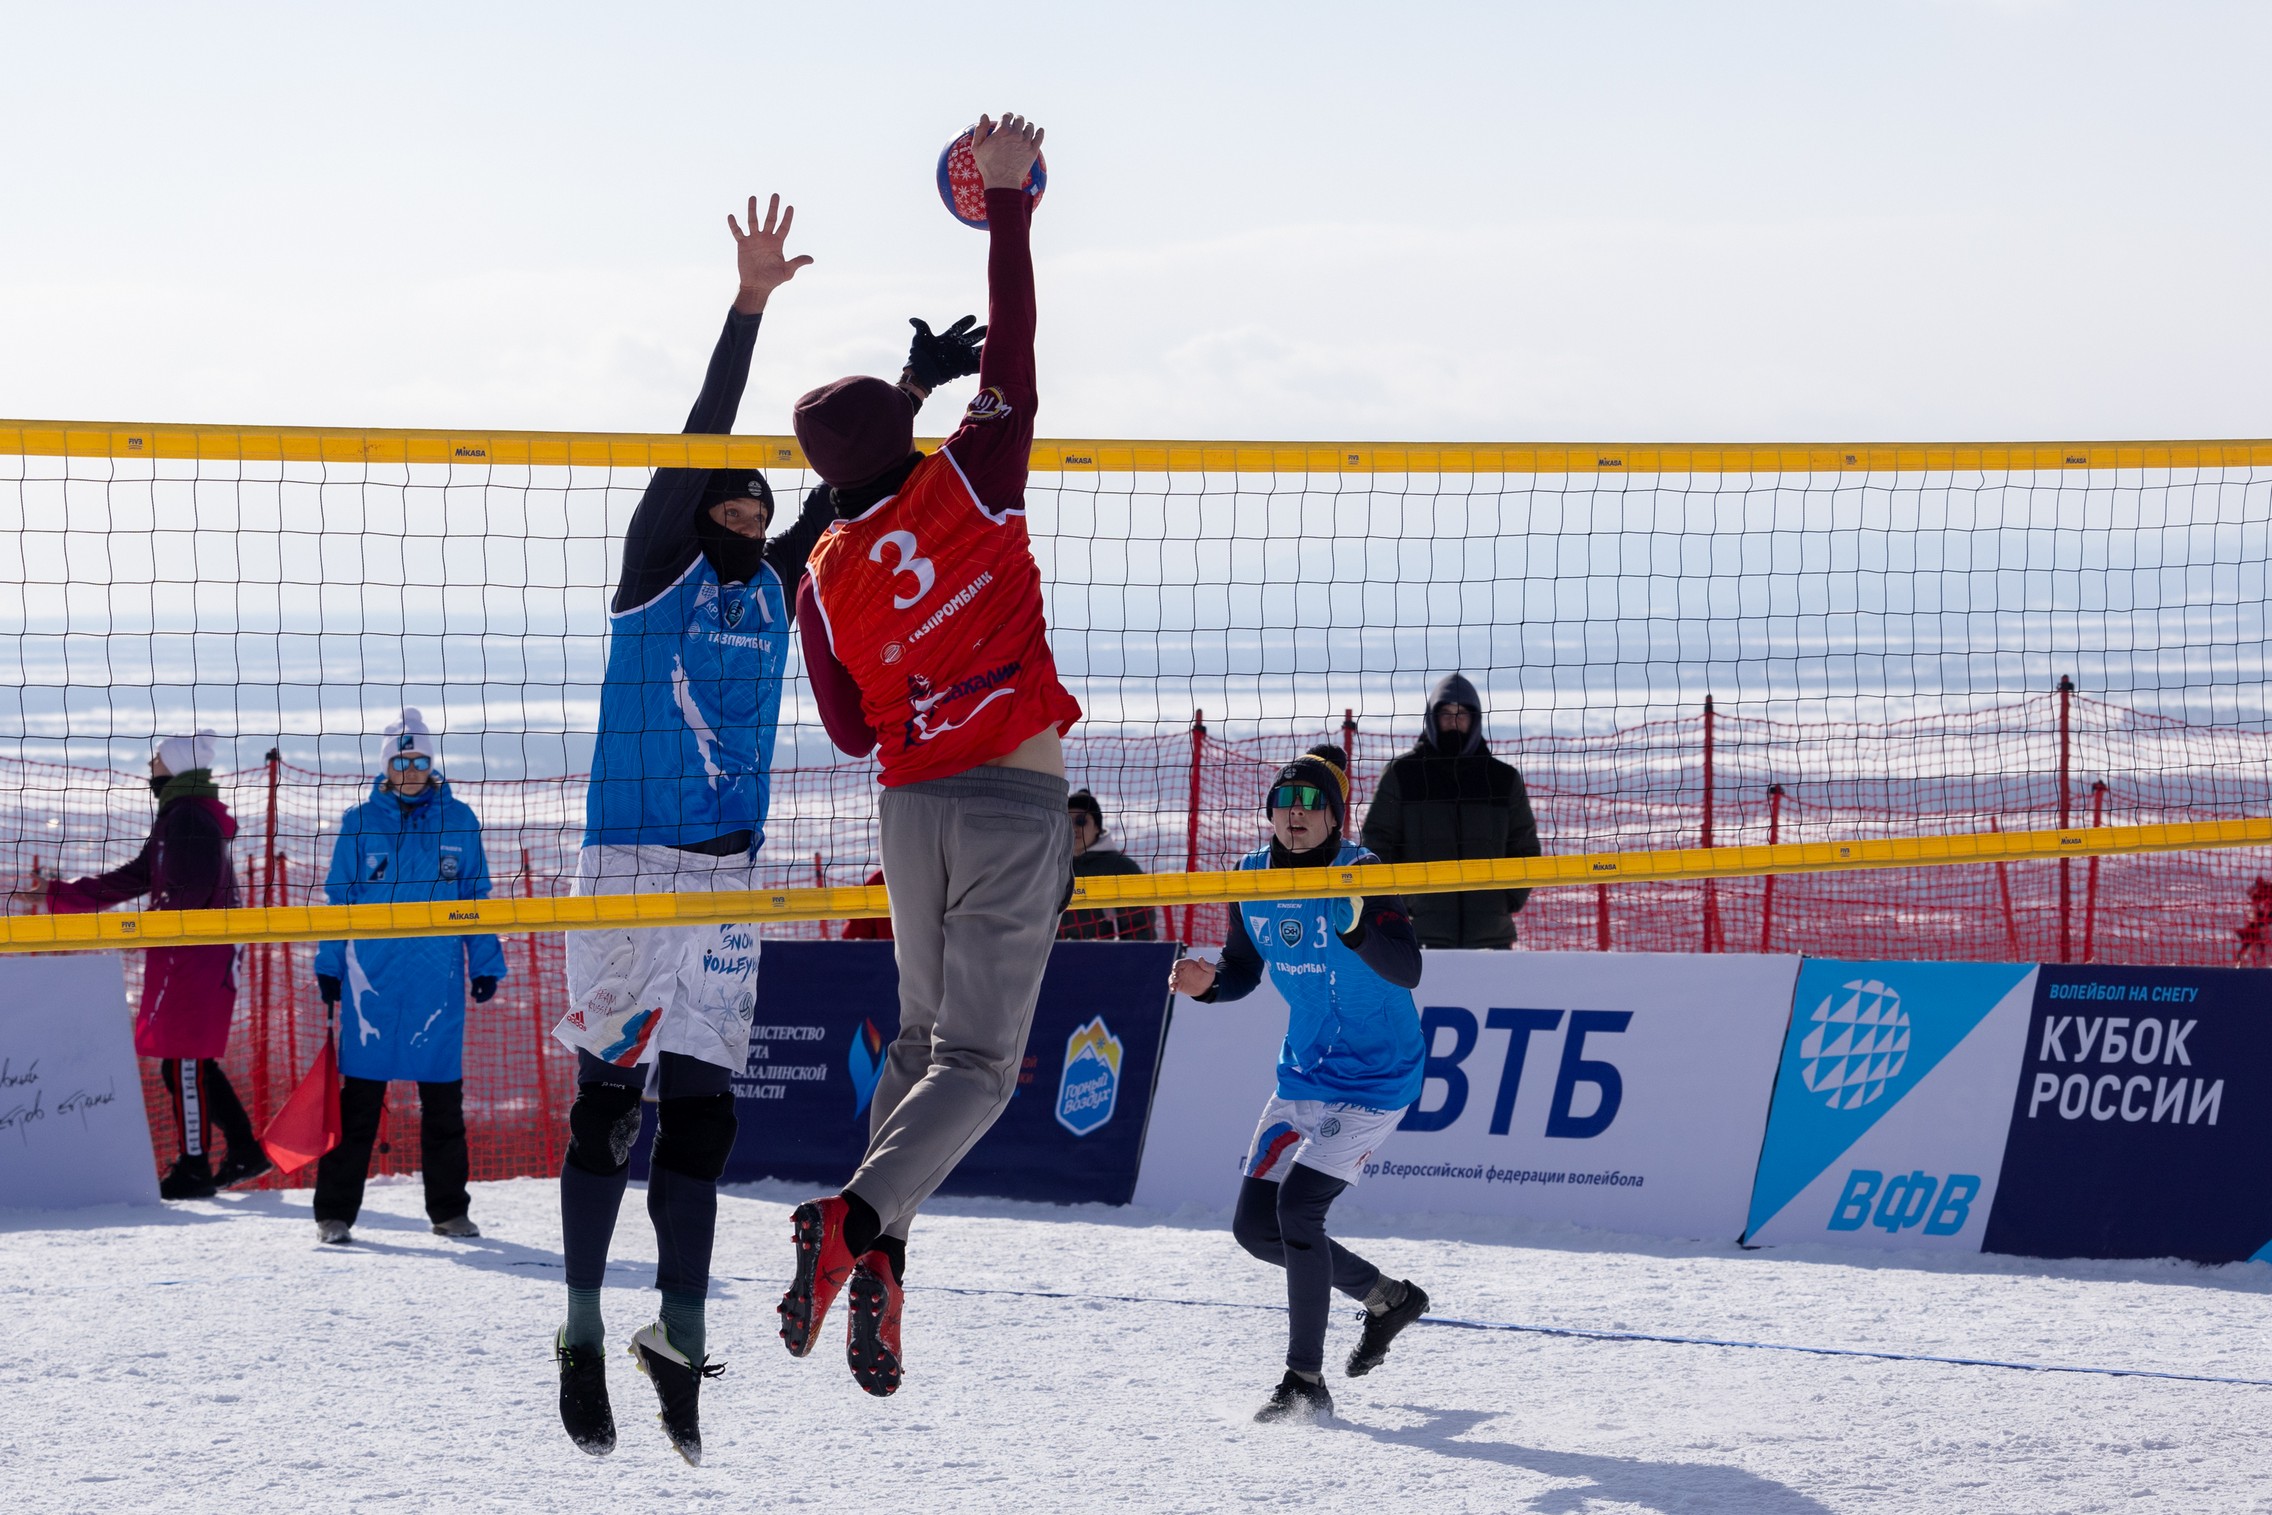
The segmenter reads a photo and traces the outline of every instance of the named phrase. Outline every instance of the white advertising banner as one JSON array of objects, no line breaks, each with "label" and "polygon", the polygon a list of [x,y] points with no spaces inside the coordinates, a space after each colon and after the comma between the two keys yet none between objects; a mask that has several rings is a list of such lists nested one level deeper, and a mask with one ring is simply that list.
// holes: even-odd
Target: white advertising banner
[{"label": "white advertising banner", "polygon": [[157,1203],[151,1141],[132,1041],[121,959],[114,953],[77,953],[0,959],[0,1208],[50,1209],[113,1203]]},{"label": "white advertising banner", "polygon": [[[1559,1221],[1642,1234],[1733,1239],[1743,1228],[1799,960],[1785,956],[1430,951],[1416,997],[1430,1049],[1422,1098],[1380,1148],[1337,1209],[1484,1214]],[[1184,1203],[1227,1206],[1272,1073],[1286,1009],[1267,985],[1235,1006],[1176,1005],[1136,1202],[1169,1209]]]}]

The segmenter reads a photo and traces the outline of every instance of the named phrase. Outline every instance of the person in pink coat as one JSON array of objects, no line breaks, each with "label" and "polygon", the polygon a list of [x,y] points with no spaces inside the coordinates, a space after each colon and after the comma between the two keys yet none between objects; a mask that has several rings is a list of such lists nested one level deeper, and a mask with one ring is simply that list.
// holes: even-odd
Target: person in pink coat
[{"label": "person in pink coat", "polygon": [[[159,1186],[166,1199],[203,1198],[269,1171],[271,1164],[218,1060],[225,1052],[237,994],[234,944],[148,948],[134,1039],[138,1055],[162,1059],[162,1076],[172,1097],[180,1153]],[[148,839],[133,860],[107,873],[50,884],[46,905],[55,913],[90,912],[147,895],[150,910],[228,909],[238,902],[229,846],[238,829],[212,780],[215,734],[204,730],[191,737],[170,737],[159,744],[149,766],[159,811]],[[214,1125],[224,1133],[228,1147],[217,1165],[211,1160],[208,1131]]]}]

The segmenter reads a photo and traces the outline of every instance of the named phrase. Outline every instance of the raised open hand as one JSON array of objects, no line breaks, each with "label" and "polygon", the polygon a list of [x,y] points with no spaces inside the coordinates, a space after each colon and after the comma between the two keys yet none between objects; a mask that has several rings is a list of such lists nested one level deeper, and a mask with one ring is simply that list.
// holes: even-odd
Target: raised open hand
[{"label": "raised open hand", "polygon": [[1040,152],[1044,135],[1042,128],[1017,114],[1006,114],[998,123],[982,114],[972,133],[973,157],[986,189],[1020,188]]},{"label": "raised open hand", "polygon": [[762,227],[758,221],[756,197],[750,196],[747,213],[749,229],[746,233],[731,213],[727,222],[737,244],[737,266],[740,286],[735,308],[748,315],[763,310],[771,291],[792,278],[797,270],[815,261],[808,254],[787,259],[782,248],[795,220],[793,207],[783,209],[778,193],[771,197]]}]

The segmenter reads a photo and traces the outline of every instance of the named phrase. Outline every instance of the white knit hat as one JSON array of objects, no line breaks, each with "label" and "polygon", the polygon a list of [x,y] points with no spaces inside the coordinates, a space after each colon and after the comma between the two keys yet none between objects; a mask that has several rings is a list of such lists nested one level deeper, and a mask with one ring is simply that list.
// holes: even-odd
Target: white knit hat
[{"label": "white knit hat", "polygon": [[174,736],[163,739],[158,743],[155,754],[170,774],[177,775],[197,769],[211,769],[216,751],[216,733],[206,728],[191,736]]},{"label": "white knit hat", "polygon": [[405,706],[399,719],[386,727],[379,769],[381,775],[385,774],[392,759],[404,755],[422,755],[434,762],[436,755],[429,728],[421,712],[415,708]]}]

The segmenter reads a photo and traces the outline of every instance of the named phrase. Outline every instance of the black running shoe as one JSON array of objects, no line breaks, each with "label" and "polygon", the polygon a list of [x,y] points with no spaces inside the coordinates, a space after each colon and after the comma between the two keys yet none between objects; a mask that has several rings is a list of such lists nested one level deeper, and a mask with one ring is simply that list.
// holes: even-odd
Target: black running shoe
[{"label": "black running shoe", "polygon": [[1313,1424],[1332,1419],[1333,1399],[1321,1379],[1313,1383],[1289,1369],[1266,1405],[1252,1417],[1258,1423]]},{"label": "black running shoe", "polygon": [[659,1322],[637,1332],[630,1346],[641,1372],[649,1376],[660,1398],[659,1418],[675,1449],[691,1465],[700,1465],[702,1455],[698,1408],[700,1380],[723,1375],[724,1363],[693,1363],[669,1343],[666,1331]]},{"label": "black running shoe", "polygon": [[256,1180],[272,1171],[275,1165],[262,1148],[255,1144],[249,1153],[242,1153],[232,1144],[214,1171],[213,1180],[217,1189],[228,1189]]},{"label": "black running shoe", "polygon": [[1362,1377],[1377,1368],[1385,1358],[1395,1337],[1425,1314],[1430,1304],[1429,1296],[1417,1285],[1407,1280],[1401,1284],[1406,1293],[1403,1300],[1382,1314],[1365,1313],[1360,1341],[1352,1350],[1346,1364],[1347,1377]]},{"label": "black running shoe", "polygon": [[846,1342],[848,1365],[862,1389],[882,1398],[894,1393],[903,1380],[900,1335],[903,1293],[889,1255],[879,1249],[866,1253],[856,1265],[846,1292],[848,1313]]},{"label": "black running shoe", "polygon": [[605,1376],[604,1353],[597,1346],[568,1346],[562,1333],[556,1336],[555,1348],[560,1372],[559,1408],[563,1427],[577,1448],[597,1457],[614,1451],[617,1437]]},{"label": "black running shoe", "polygon": [[180,1156],[159,1184],[160,1197],[165,1200],[184,1200],[210,1198],[216,1194],[217,1186],[207,1158],[203,1155],[191,1156]]}]

